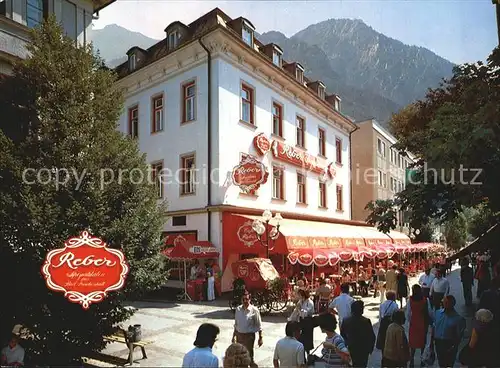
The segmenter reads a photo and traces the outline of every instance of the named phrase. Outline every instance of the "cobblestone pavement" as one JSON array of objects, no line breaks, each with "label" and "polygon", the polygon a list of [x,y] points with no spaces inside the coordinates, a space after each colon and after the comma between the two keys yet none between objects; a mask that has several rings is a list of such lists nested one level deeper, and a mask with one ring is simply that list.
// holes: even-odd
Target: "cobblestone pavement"
[{"label": "cobblestone pavement", "polygon": [[[192,348],[197,329],[201,323],[209,322],[217,324],[221,329],[221,334],[214,348],[214,353],[221,357],[231,341],[234,315],[227,307],[226,301],[212,303],[190,302],[185,303],[139,302],[130,303],[131,306],[138,309],[136,313],[127,324],[142,324],[143,339],[154,340],[153,344],[147,346],[148,359],[141,359],[140,349],[136,350],[134,357],[136,366],[151,367],[155,366],[172,367],[181,367],[183,355]],[[274,347],[277,340],[284,336],[286,316],[263,316],[264,346],[255,349],[255,360],[260,367],[273,367],[272,360]],[[457,298],[458,311],[465,316],[472,312],[465,310],[458,272],[456,268],[449,277],[451,285],[451,291]],[[378,329],[378,314],[379,298],[364,298],[365,306],[365,316],[371,319],[376,333]],[[103,353],[125,358],[127,357],[128,351],[123,344],[113,343],[107,346]],[[380,351],[376,350],[371,357],[369,367],[380,367]],[[322,342],[325,337],[317,327],[314,333],[315,346]],[[420,360],[417,354],[415,364],[419,364]],[[417,279],[412,279],[410,285],[414,283]],[[470,334],[469,330],[466,335]]]}]

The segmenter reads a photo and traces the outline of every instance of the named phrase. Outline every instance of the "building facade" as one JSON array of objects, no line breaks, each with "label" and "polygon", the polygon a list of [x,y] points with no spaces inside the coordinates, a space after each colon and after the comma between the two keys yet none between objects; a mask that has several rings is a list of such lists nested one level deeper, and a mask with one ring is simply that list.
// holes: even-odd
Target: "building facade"
[{"label": "building facade", "polygon": [[89,42],[93,18],[97,12],[117,0],[0,0],[0,74],[11,74],[13,61],[27,57],[26,44],[29,40],[29,29],[37,26],[52,13],[61,24],[66,34],[81,44]]},{"label": "building facade", "polygon": [[[406,184],[406,171],[414,161],[414,157],[410,154],[404,156],[393,147],[397,142],[396,138],[373,119],[357,122],[358,128],[352,135],[352,187],[353,193],[352,206],[353,220],[365,221],[370,212],[364,208],[371,201],[393,199],[395,194],[403,190]],[[398,231],[407,232],[408,228],[404,213],[400,212],[398,216]]]},{"label": "building facade", "polygon": [[[327,94],[325,85],[320,81],[310,81],[304,75],[304,69],[299,63],[283,61],[281,48],[274,44],[263,45],[255,37],[255,28],[249,20],[243,18],[231,19],[218,8],[187,25],[175,21],[165,29],[165,38],[147,50],[134,47],[128,51],[128,61],[116,68],[120,78],[117,85],[125,92],[125,107],[118,126],[123,133],[137,140],[140,150],[145,153],[158,189],[159,200],[167,200],[170,217],[164,227],[167,244],[172,245],[179,239],[210,241],[221,253],[219,261],[225,277],[233,262],[241,258],[265,255],[265,250],[252,228],[253,219],[267,209],[284,217],[281,233],[271,253],[271,259],[283,267],[292,243],[304,248],[320,241],[326,247],[326,238],[305,239],[317,222],[346,225],[351,224],[350,181],[350,135],[356,127],[350,119],[341,113],[341,98],[334,94]],[[304,238],[285,236],[287,227],[289,232],[300,231]]]}]

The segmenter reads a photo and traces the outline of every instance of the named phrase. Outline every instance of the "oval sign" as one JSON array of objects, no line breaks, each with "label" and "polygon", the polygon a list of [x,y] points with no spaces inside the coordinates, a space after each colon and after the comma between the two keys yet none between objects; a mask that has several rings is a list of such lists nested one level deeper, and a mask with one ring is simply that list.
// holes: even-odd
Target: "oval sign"
[{"label": "oval sign", "polygon": [[102,301],[110,291],[115,291],[124,287],[125,280],[130,268],[126,263],[124,255],[120,250],[108,248],[106,243],[99,238],[91,236],[87,231],[83,231],[79,237],[69,238],[64,244],[64,248],[55,249],[49,252],[42,267],[42,273],[46,281],[48,288],[54,291],[64,292],[64,296],[71,302],[81,304],[84,309],[88,309],[92,303],[97,303]]},{"label": "oval sign", "polygon": [[243,158],[239,165],[235,166],[232,173],[232,179],[234,184],[240,187],[241,190],[245,193],[254,193],[260,186],[262,184],[266,183],[268,175],[266,167],[260,162],[256,160],[250,156],[246,156],[248,157]]}]

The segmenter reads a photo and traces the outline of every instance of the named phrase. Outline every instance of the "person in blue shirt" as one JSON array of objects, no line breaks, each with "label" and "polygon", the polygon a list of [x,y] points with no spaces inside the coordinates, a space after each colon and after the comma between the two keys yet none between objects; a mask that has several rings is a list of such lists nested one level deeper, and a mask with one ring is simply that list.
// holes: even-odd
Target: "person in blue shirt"
[{"label": "person in blue shirt", "polygon": [[443,298],[443,308],[436,310],[433,316],[432,340],[434,341],[438,361],[440,367],[453,367],[456,359],[458,348],[463,337],[466,325],[465,319],[455,311],[456,299],[452,295],[448,295]]},{"label": "person in blue shirt", "polygon": [[218,357],[212,353],[212,349],[218,336],[221,333],[219,327],[213,324],[207,323],[203,323],[198,329],[195,342],[194,341],[195,348],[188,352],[183,359],[182,368],[217,368],[220,366]]}]

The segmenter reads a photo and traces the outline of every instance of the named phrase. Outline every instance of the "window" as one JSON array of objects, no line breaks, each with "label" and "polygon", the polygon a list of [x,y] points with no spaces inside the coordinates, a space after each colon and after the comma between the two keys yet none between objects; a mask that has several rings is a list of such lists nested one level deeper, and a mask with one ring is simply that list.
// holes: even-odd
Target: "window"
[{"label": "window", "polygon": [[158,198],[163,198],[163,177],[162,179],[163,162],[157,162],[159,163],[154,163],[151,165],[152,169],[152,180],[156,187]]},{"label": "window", "polygon": [[[70,38],[76,41],[77,37],[77,10],[76,5],[66,0],[62,0],[62,24],[66,35]],[[42,2],[42,0],[37,1]]]},{"label": "window", "polygon": [[173,216],[172,219],[172,226],[186,226],[187,221],[186,220],[186,216]]},{"label": "window", "polygon": [[395,150],[391,148],[390,151],[390,162],[395,165],[396,163],[396,156],[397,154]]},{"label": "window", "polygon": [[40,24],[43,20],[43,0],[28,0],[26,1],[27,7],[27,14],[26,18],[27,24],[28,27],[33,28]]},{"label": "window", "polygon": [[297,203],[304,204],[306,204],[306,177],[302,174],[297,173]]},{"label": "window", "polygon": [[182,122],[188,122],[193,121],[197,118],[195,117],[196,101],[196,86],[195,82],[190,82],[183,85],[183,115]]},{"label": "window", "polygon": [[327,200],[326,183],[323,182],[319,182],[319,207],[322,208],[326,208],[327,206]]},{"label": "window", "polygon": [[336,163],[340,165],[342,164],[342,141],[340,138],[336,138],[336,144],[335,142],[336,152]]},{"label": "window", "polygon": [[318,131],[318,142],[319,146],[318,149],[319,155],[324,156],[326,156],[326,134],[324,129],[319,128]]},{"label": "window", "polygon": [[340,111],[340,102],[336,99],[334,103],[334,108],[336,111]]},{"label": "window", "polygon": [[385,188],[387,185],[387,177],[386,173],[383,173],[383,172],[379,170],[378,173],[378,185]]},{"label": "window", "polygon": [[343,211],[343,189],[342,185],[337,185],[336,188],[336,194],[337,206],[336,210],[339,211]]},{"label": "window", "polygon": [[324,100],[325,98],[325,88],[321,86],[319,86],[318,89],[318,94],[320,98]]},{"label": "window", "polygon": [[380,155],[385,158],[386,156],[386,147],[385,142],[383,142],[379,137],[377,140],[377,150]]},{"label": "window", "polygon": [[304,148],[305,148],[305,120],[301,117],[297,116],[296,119],[296,142],[297,146]]},{"label": "window", "polygon": [[244,25],[243,24],[242,31],[242,35],[243,41],[251,47],[253,47],[253,31],[248,27]]},{"label": "window", "polygon": [[396,193],[398,192],[398,183],[396,179],[392,177],[390,179],[390,186],[391,192]]},{"label": "window", "polygon": [[404,167],[405,159],[400,155],[399,156],[399,165],[398,165],[402,170]]},{"label": "window", "polygon": [[193,155],[181,156],[181,176],[180,180],[181,188],[181,195],[191,194],[195,194],[195,156]]},{"label": "window", "polygon": [[272,107],[273,124],[272,133],[278,136],[282,137],[282,106],[277,103],[273,102]]},{"label": "window", "polygon": [[281,67],[281,63],[282,57],[280,53],[278,51],[274,50],[273,53],[273,64],[279,67]]},{"label": "window", "polygon": [[179,43],[181,36],[179,32],[178,31],[174,31],[168,34],[168,44],[169,50],[171,50],[175,48],[179,45]]},{"label": "window", "polygon": [[298,67],[296,67],[296,79],[299,83],[303,83],[303,79],[304,75],[303,70]]},{"label": "window", "polygon": [[152,101],[153,111],[152,127],[152,131],[153,133],[161,131],[163,131],[163,95],[159,95],[161,96],[154,97]]},{"label": "window", "polygon": [[135,70],[136,66],[136,55],[135,53],[131,53],[129,57],[129,71],[131,71]]},{"label": "window", "polygon": [[128,109],[128,135],[132,138],[138,138],[138,133],[139,129],[138,124],[139,123],[138,106],[135,106]]},{"label": "window", "polygon": [[250,124],[254,124],[254,90],[248,86],[242,83],[241,90],[241,119],[242,121]]},{"label": "window", "polygon": [[278,199],[283,200],[284,198],[284,170],[281,168],[273,166],[273,191],[272,195],[274,199]]}]

